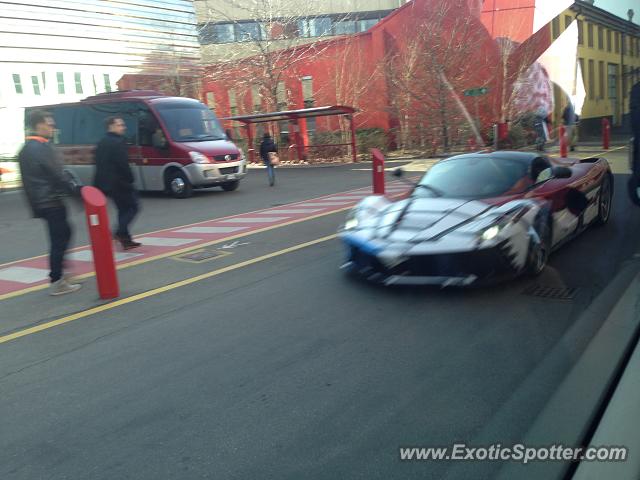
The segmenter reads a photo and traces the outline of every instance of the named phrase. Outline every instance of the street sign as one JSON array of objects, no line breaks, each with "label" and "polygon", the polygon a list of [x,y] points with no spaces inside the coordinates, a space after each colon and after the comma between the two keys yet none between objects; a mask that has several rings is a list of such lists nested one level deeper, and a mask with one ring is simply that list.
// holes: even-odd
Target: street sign
[{"label": "street sign", "polygon": [[471,96],[471,97],[475,96],[479,96],[483,95],[487,93],[489,89],[486,87],[478,87],[480,88],[476,88],[465,90],[464,92],[464,96]]}]

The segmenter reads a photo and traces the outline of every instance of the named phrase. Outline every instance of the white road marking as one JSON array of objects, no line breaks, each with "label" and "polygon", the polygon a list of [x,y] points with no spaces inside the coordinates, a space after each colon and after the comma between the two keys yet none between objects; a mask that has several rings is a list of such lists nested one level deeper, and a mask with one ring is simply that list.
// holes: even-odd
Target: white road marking
[{"label": "white road marking", "polygon": [[240,217],[238,218],[234,218],[223,220],[222,219],[221,223],[272,223],[282,221],[287,219],[290,217]]},{"label": "white road marking", "polygon": [[168,247],[179,246],[200,241],[202,240],[200,239],[174,238],[166,237],[143,237],[135,239],[140,242],[145,246],[164,246]]},{"label": "white road marking", "polygon": [[[93,262],[93,255],[91,250],[81,250],[72,252],[66,255],[65,259],[84,262]],[[138,257],[143,256],[143,254],[137,253],[119,252],[115,252],[115,261],[120,261]]]},{"label": "white road marking", "polygon": [[317,209],[311,208],[309,209],[303,208],[299,209],[281,209],[265,211],[264,213],[267,214],[301,214],[312,213],[317,212],[323,210],[321,209]]},{"label": "white road marking", "polygon": [[216,233],[230,233],[246,229],[248,227],[225,227],[216,226],[212,227],[191,227],[178,230],[173,230],[177,233],[203,233],[207,234]]},{"label": "white road marking", "polygon": [[49,278],[49,271],[44,269],[28,267],[13,266],[0,270],[0,280],[12,281],[14,282],[28,284],[36,283]]}]

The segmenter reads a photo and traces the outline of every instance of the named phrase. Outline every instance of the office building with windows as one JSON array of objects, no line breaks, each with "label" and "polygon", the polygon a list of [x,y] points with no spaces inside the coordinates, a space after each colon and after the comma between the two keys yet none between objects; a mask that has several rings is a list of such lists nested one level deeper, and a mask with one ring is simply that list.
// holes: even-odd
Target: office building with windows
[{"label": "office building with windows", "polygon": [[3,126],[3,133],[0,137],[0,157],[9,158],[14,156],[24,137],[24,107],[77,101],[88,96],[116,90],[120,79],[127,74],[141,74],[184,75],[198,68],[200,55],[193,2],[189,0],[122,0],[111,2],[99,0],[35,2],[23,0],[8,0],[0,11],[0,122]]}]

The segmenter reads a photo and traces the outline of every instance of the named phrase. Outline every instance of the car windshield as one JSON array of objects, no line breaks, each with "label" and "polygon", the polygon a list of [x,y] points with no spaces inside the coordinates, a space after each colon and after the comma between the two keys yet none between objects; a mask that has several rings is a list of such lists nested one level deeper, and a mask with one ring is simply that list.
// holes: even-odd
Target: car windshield
[{"label": "car windshield", "polygon": [[177,142],[186,142],[218,140],[224,140],[226,137],[220,126],[216,117],[205,105],[194,102],[189,101],[185,102],[170,102],[157,104],[156,107],[172,139]]},{"label": "car windshield", "polygon": [[433,166],[422,178],[419,185],[428,188],[416,188],[415,194],[422,196],[439,196],[451,198],[486,198],[503,195],[511,191],[527,177],[528,162],[518,159],[493,158],[488,156],[466,156],[440,162]]}]

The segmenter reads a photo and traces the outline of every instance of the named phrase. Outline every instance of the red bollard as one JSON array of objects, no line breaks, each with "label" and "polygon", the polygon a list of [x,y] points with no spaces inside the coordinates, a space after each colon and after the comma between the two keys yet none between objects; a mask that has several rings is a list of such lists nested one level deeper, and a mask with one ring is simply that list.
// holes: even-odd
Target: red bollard
[{"label": "red bollard", "polygon": [[602,121],[603,143],[603,147],[604,151],[609,149],[610,139],[610,123],[608,119],[609,118],[603,118]]},{"label": "red bollard", "polygon": [[378,149],[374,148],[371,149],[372,159],[373,185],[373,195],[385,195],[385,179],[384,162],[384,158],[383,154]]},{"label": "red bollard", "polygon": [[118,297],[119,291],[114,258],[112,239],[109,224],[109,220],[106,206],[107,204],[106,198],[100,190],[91,186],[84,186],[81,191],[85,207],[86,218],[91,241],[94,265],[100,298],[105,299],[110,299]]},{"label": "red bollard", "polygon": [[567,156],[568,151],[566,130],[564,125],[560,125],[559,130],[560,153],[561,158],[566,158]]}]

